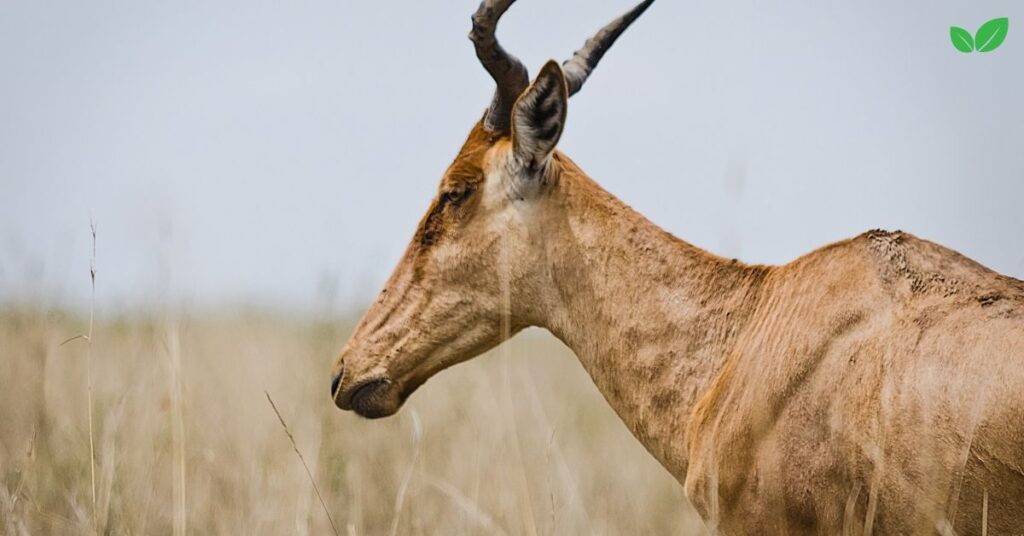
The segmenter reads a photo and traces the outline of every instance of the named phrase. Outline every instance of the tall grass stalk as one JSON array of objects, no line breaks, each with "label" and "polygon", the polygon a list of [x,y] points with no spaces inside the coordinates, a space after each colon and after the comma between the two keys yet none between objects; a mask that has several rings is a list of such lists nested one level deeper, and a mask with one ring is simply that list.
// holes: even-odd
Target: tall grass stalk
[{"label": "tall grass stalk", "polygon": [[421,449],[422,429],[418,413],[413,409],[410,414],[411,415],[413,432],[413,456],[399,486],[399,490],[396,496],[392,521],[389,532],[390,536],[396,536],[408,488],[414,474],[416,465],[419,458]]},{"label": "tall grass stalk", "polygon": [[177,471],[173,483],[174,512],[173,529],[175,536],[184,536],[187,532],[186,444],[184,419],[181,358],[179,329],[176,321],[172,321],[168,335],[168,350],[171,364],[171,379],[172,440]]},{"label": "tall grass stalk", "polygon": [[90,217],[90,229],[92,248],[92,253],[90,261],[90,273],[91,291],[89,321],[88,332],[86,340],[87,344],[87,355],[86,359],[87,375],[87,403],[90,453],[91,497],[92,502],[93,522],[93,528],[95,532],[99,532],[97,522],[96,471],[95,460],[93,402],[92,361],[93,335],[96,290],[96,252],[97,230],[95,221]]},{"label": "tall grass stalk", "polygon": [[94,531],[98,533],[99,528],[97,524],[96,470],[95,461],[93,402],[92,362],[93,335],[96,289],[96,240],[97,234],[95,221],[90,218],[90,230],[92,246],[92,253],[90,261],[90,274],[91,290],[89,324],[87,339],[87,403],[89,430],[90,460],[91,492]]},{"label": "tall grass stalk", "polygon": [[986,488],[983,493],[982,518],[982,536],[987,536],[988,532],[987,522],[988,516],[988,493]]},{"label": "tall grass stalk", "polygon": [[97,227],[95,222],[90,216],[91,252],[90,269],[91,296],[90,300],[88,328],[87,333],[74,336],[62,342],[59,346],[63,346],[68,343],[80,339],[85,340],[87,345],[86,356],[87,398],[90,474],[92,515],[91,524],[94,533],[99,534],[97,504],[95,454],[94,426],[92,364],[93,333],[95,312],[96,286],[96,257]]},{"label": "tall grass stalk", "polygon": [[266,398],[277,417],[295,452],[303,466],[312,485],[319,501],[330,523],[333,532],[336,536],[340,536],[338,530],[309,467],[295,441],[294,437],[268,391],[265,391]]}]

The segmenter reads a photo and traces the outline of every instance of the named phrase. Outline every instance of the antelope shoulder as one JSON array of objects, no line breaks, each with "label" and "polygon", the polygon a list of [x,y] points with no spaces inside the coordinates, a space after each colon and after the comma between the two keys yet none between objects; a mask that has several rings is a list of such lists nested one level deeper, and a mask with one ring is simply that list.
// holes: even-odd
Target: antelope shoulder
[{"label": "antelope shoulder", "polygon": [[[688,494],[710,524],[730,533],[805,526],[809,530],[862,528],[866,522],[893,532],[910,531],[980,515],[984,494],[1012,499],[1024,495],[1024,409],[1019,395],[1024,389],[1024,283],[995,273],[949,249],[905,233],[874,231],[818,250],[774,270],[749,325],[720,374],[693,411],[688,430],[689,466],[685,484]],[[1023,522],[1009,509],[992,518],[994,522]]]}]

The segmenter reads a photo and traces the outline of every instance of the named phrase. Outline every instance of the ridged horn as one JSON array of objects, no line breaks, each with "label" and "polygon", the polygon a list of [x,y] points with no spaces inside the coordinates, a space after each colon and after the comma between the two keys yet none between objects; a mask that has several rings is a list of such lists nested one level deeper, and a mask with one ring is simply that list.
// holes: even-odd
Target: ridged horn
[{"label": "ridged horn", "polygon": [[582,48],[575,52],[572,58],[564,62],[562,66],[568,85],[568,92],[571,97],[580,90],[593,70],[607,51],[621,34],[652,4],[655,0],[645,0],[620,17],[612,21],[587,40]]},{"label": "ridged horn", "polygon": [[472,28],[469,37],[474,44],[477,57],[496,83],[496,91],[484,118],[484,128],[493,133],[504,134],[510,132],[510,118],[512,107],[518,97],[529,85],[528,71],[521,61],[503,49],[497,40],[495,33],[498,21],[515,0],[484,0],[472,17]]}]

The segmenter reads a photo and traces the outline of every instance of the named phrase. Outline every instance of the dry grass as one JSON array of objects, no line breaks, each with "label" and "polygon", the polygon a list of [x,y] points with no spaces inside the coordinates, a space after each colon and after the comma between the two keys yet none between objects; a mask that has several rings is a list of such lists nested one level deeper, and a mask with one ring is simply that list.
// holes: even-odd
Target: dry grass
[{"label": "dry grass", "polygon": [[[324,534],[333,531],[309,478],[263,391],[271,393],[341,534],[688,534],[701,532],[701,524],[683,498],[680,487],[638,444],[608,407],[570,352],[541,332],[521,334],[507,347],[439,375],[418,391],[396,417],[370,422],[335,410],[328,396],[330,367],[352,324],[344,319],[314,321],[249,313],[167,317],[138,315],[114,319],[97,318],[92,355],[96,489],[95,523],[102,534]],[[93,531],[87,399],[86,344],[61,342],[87,328],[88,319],[35,308],[8,309],[0,314],[0,533],[81,534]]]}]

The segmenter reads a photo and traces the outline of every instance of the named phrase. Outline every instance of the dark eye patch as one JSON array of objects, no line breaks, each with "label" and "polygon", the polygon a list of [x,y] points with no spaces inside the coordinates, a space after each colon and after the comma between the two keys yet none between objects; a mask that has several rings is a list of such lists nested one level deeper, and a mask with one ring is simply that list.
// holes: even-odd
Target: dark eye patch
[{"label": "dark eye patch", "polygon": [[439,235],[443,232],[444,223],[443,218],[444,210],[446,206],[458,207],[472,194],[474,188],[468,187],[448,190],[443,191],[425,218],[418,233],[418,238],[421,244],[428,246],[434,243]]}]

